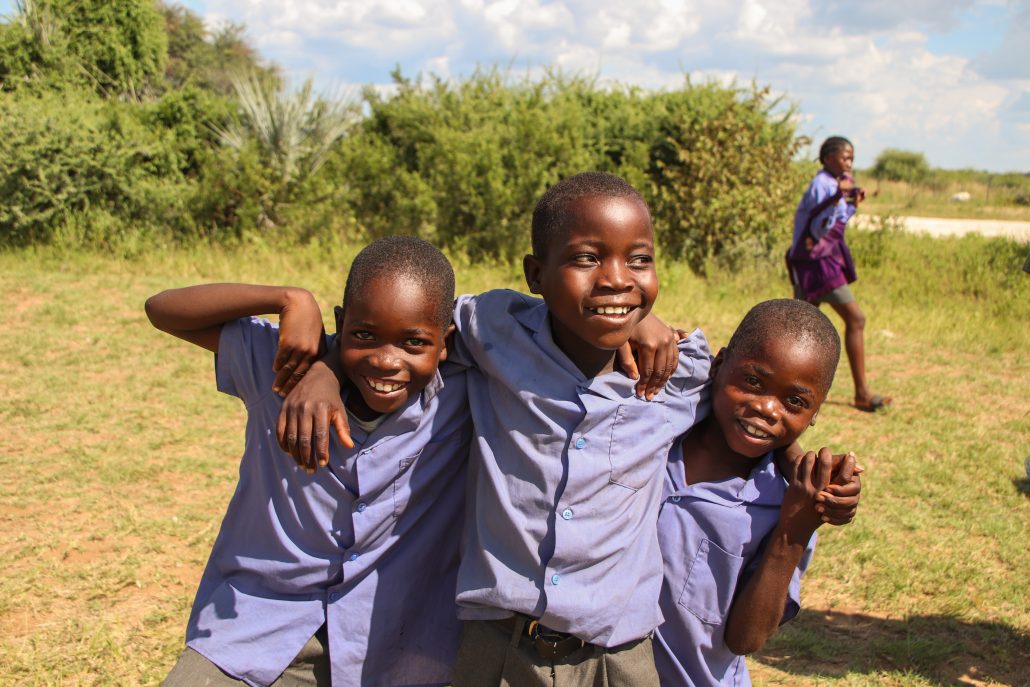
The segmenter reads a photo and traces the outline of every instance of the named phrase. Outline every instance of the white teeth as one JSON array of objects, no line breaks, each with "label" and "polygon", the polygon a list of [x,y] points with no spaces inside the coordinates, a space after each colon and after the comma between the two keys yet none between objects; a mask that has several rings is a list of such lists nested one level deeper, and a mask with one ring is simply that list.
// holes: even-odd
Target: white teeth
[{"label": "white teeth", "polygon": [[769,438],[771,435],[750,425],[745,424],[743,426],[745,430],[749,435],[754,436],[758,438]]},{"label": "white teeth", "polygon": [[369,386],[380,392],[385,392],[389,393],[401,388],[403,384],[390,383],[382,382],[377,380],[367,379]]},{"label": "white teeth", "polygon": [[628,314],[631,308],[628,306],[606,306],[604,307],[591,308],[592,311],[598,314],[609,315],[621,315]]}]

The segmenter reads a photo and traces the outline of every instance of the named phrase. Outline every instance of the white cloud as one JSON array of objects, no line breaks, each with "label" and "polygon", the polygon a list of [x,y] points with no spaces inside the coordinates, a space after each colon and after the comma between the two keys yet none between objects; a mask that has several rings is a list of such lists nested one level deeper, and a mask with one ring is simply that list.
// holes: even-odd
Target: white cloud
[{"label": "white cloud", "polygon": [[[968,0],[866,0],[727,0],[719,4],[692,0],[437,0],[289,0],[206,0],[206,17],[244,22],[261,52],[302,76],[315,71],[320,80],[385,84],[389,70],[398,63],[406,75],[429,71],[446,77],[470,74],[477,65],[506,64],[535,73],[548,66],[652,88],[677,88],[688,72],[694,81],[748,82],[753,78],[798,103],[800,129],[816,138],[840,132],[855,139],[859,164],[868,164],[884,146],[923,150],[934,165],[1030,169],[1027,94],[1030,68],[1030,5]],[[933,51],[931,36],[954,30],[992,2],[994,12],[1008,12],[1007,32],[999,47],[983,45],[977,58]]]}]

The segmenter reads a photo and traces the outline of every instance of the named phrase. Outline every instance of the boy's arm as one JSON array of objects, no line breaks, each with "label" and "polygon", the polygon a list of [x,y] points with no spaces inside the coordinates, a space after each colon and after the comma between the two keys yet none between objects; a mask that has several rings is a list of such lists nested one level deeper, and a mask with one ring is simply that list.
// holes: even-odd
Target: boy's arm
[{"label": "boy's arm", "polygon": [[650,400],[661,391],[676,369],[679,355],[677,344],[679,333],[652,314],[648,314],[636,327],[628,342],[618,349],[617,356],[621,368],[629,377],[637,379],[636,394]]},{"label": "boy's arm", "polygon": [[286,398],[281,406],[277,426],[277,437],[280,447],[292,456],[299,467],[310,473],[315,472],[317,466],[327,467],[329,458],[329,429],[334,427],[342,444],[353,449],[353,441],[350,436],[347,415],[341,396],[341,389],[346,380],[339,366],[338,338],[322,358],[314,363],[307,374]]},{"label": "boy's arm", "polygon": [[[768,538],[766,547],[757,569],[736,596],[726,624],[725,643],[730,650],[739,655],[749,654],[759,650],[778,627],[783,617],[789,586],[812,535],[823,522],[825,515],[816,510],[822,488],[829,480],[828,466],[833,463],[830,449],[822,448],[818,456],[811,451],[795,462],[790,473],[789,484],[781,509],[780,520]],[[857,476],[846,492],[855,492],[849,496],[837,496],[841,501],[850,500],[857,506]]]},{"label": "boy's arm", "polygon": [[207,284],[163,291],[146,300],[145,308],[151,323],[158,329],[217,353],[221,331],[225,323],[247,316],[277,313],[280,319],[279,347],[272,369],[278,373],[272,388],[283,394],[287,393],[305,373],[313,360],[324,348],[324,332],[320,310],[312,295],[306,290],[292,287],[233,284]]}]

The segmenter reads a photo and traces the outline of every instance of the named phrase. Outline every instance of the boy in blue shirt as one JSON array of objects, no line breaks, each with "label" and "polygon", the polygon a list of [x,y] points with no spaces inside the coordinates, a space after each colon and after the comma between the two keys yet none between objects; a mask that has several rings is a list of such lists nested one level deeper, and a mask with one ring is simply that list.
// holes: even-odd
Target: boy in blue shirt
[{"label": "boy in blue shirt", "polygon": [[[246,445],[237,485],[198,590],[186,632],[187,647],[164,683],[170,686],[331,684],[336,685],[426,685],[447,683],[459,631],[453,596],[464,495],[464,478],[470,430],[463,370],[439,364],[446,358],[445,337],[450,330],[455,278],[446,257],[428,243],[408,237],[393,237],[372,243],[354,258],[341,307],[336,308],[337,334],[329,349],[350,381],[341,400],[350,419],[350,447],[334,441],[326,469],[308,474],[292,463],[275,443],[281,401],[272,384],[284,388],[324,342],[320,310],[309,293],[300,289],[232,284],[211,284],[161,292],[147,301],[147,312],[155,327],[215,352],[218,389],[242,399],[247,407]],[[280,314],[280,326],[250,316],[271,312]],[[276,353],[288,341],[292,352]],[[275,375],[273,362],[288,374]]]},{"label": "boy in blue shirt", "polygon": [[830,476],[812,453],[791,465],[791,474],[782,475],[772,453],[795,442],[815,419],[830,387],[840,353],[840,340],[830,321],[814,306],[801,300],[781,299],[762,302],[749,311],[726,346],[714,359],[711,375],[711,413],[676,442],[669,457],[658,530],[666,570],[660,601],[665,621],[656,632],[655,656],[663,687],[714,685],[741,687],[751,684],[743,655],[759,650],[778,625],[794,617],[798,611],[800,578],[814,546],[814,533],[824,520],[840,525],[850,519],[835,520],[821,503],[830,494],[855,496],[853,488],[829,484]]}]

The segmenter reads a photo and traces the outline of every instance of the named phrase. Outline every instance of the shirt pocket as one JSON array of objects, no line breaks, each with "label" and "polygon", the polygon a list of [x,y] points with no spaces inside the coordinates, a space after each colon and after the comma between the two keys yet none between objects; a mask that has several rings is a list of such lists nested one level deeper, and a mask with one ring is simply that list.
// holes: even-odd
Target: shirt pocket
[{"label": "shirt pocket", "polygon": [[638,490],[652,480],[667,461],[668,444],[662,444],[661,455],[647,452],[648,444],[653,443],[641,438],[641,432],[650,435],[669,434],[669,428],[657,424],[668,425],[668,410],[662,403],[652,402],[645,407],[621,405],[617,408],[612,425],[609,453],[610,467],[610,483],[634,490]]},{"label": "shirt pocket", "polygon": [[707,624],[721,624],[726,619],[733,601],[735,587],[743,562],[743,558],[726,551],[710,540],[704,539],[700,544],[696,553],[677,603]]},{"label": "shirt pocket", "polygon": [[423,451],[413,454],[413,455],[399,459],[398,464],[398,471],[393,483],[394,518],[399,518],[409,503],[411,496],[411,479],[412,467]]}]

